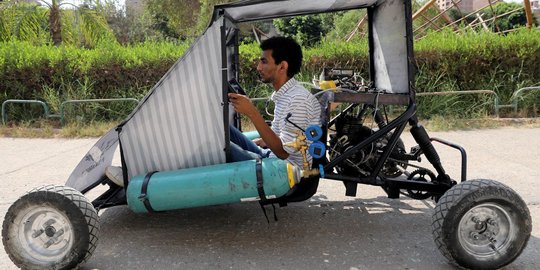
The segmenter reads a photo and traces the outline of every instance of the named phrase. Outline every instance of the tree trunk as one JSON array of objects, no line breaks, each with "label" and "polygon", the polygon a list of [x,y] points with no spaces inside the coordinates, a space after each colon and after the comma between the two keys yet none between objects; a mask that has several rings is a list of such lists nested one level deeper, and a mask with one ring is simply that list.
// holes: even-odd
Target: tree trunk
[{"label": "tree trunk", "polygon": [[55,46],[60,46],[62,42],[61,30],[60,11],[60,7],[54,0],[50,9],[49,20],[49,26],[52,39]]}]

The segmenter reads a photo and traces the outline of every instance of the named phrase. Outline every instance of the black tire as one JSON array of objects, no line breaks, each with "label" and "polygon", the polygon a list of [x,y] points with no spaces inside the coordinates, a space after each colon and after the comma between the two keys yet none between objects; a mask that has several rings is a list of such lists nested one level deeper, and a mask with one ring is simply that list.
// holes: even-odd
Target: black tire
[{"label": "black tire", "polygon": [[507,186],[496,181],[483,179],[462,182],[448,190],[440,199],[436,205],[432,220],[433,237],[438,248],[441,252],[451,263],[465,268],[476,269],[497,269],[510,263],[518,257],[526,246],[530,236],[532,227],[529,211],[525,203],[516,192]]},{"label": "black tire", "polygon": [[70,269],[77,268],[90,258],[97,245],[99,227],[98,214],[90,202],[78,191],[69,187],[58,185],[47,185],[33,190],[18,199],[7,211],[2,228],[2,239],[5,250],[14,264],[23,269]]}]

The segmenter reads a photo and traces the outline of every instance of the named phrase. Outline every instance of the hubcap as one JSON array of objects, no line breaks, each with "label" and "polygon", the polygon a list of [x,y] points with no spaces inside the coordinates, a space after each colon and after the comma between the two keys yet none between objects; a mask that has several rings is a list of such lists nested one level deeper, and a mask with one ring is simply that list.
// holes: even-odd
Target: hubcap
[{"label": "hubcap", "polygon": [[508,247],[516,235],[515,222],[511,217],[507,209],[498,205],[491,203],[485,203],[477,206],[466,212],[460,221],[458,229],[458,237],[459,241],[465,250],[470,254],[477,257],[487,257],[499,254]]},{"label": "hubcap", "polygon": [[21,248],[31,257],[35,260],[41,262],[55,262],[59,261],[69,253],[73,245],[74,240],[73,229],[71,223],[65,214],[52,207],[41,206],[41,207],[28,208],[20,214],[15,222],[20,226],[14,226]]}]

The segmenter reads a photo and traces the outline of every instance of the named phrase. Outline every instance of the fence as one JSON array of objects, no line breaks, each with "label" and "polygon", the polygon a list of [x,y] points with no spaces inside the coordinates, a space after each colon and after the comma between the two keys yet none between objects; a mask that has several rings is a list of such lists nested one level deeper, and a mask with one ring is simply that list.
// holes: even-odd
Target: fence
[{"label": "fence", "polygon": [[61,103],[59,109],[59,114],[50,114],[49,106],[45,102],[37,100],[23,100],[11,99],[7,100],[2,103],[2,123],[5,125],[7,122],[8,114],[7,116],[6,108],[8,104],[37,104],[41,105],[44,109],[44,114],[45,118],[59,118],[62,125],[64,124],[65,116],[65,107],[71,104],[94,103],[124,102],[133,102],[134,104],[138,104],[138,100],[134,98],[113,98],[109,99],[94,99],[72,100],[68,100]]},{"label": "fence", "polygon": [[[8,116],[6,110],[7,104],[35,104],[40,105],[43,109],[43,115],[47,118],[59,118],[62,125],[64,124],[65,118],[65,107],[71,104],[94,103],[121,102],[133,102],[134,104],[138,104],[138,100],[134,98],[113,98],[109,99],[95,99],[73,100],[68,100],[61,103],[59,111],[59,114],[50,114],[49,106],[45,102],[38,100],[25,100],[9,99],[3,102],[1,110],[2,123],[6,125]],[[501,108],[512,108],[514,112],[517,112],[519,101],[523,99],[522,97],[523,93],[540,90],[540,86],[535,86],[531,87],[526,87],[516,90],[512,95],[510,99],[511,104],[500,104],[500,100],[496,92],[492,90],[475,90],[457,91],[435,92],[425,92],[415,94],[418,96],[432,96],[455,95],[464,95],[483,94],[492,95],[494,99],[493,104],[493,109],[494,115],[498,117]],[[251,98],[255,102],[265,101],[269,98]]]}]

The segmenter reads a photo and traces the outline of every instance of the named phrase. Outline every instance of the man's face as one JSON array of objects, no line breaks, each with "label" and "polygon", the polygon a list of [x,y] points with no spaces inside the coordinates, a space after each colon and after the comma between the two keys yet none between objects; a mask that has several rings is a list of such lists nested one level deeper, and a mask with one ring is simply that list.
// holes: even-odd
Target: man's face
[{"label": "man's face", "polygon": [[272,50],[264,50],[259,60],[258,67],[257,65],[257,70],[260,76],[262,82],[267,83],[271,83],[275,80],[278,75],[278,70],[280,67],[280,65],[276,65],[274,58],[272,56]]}]

